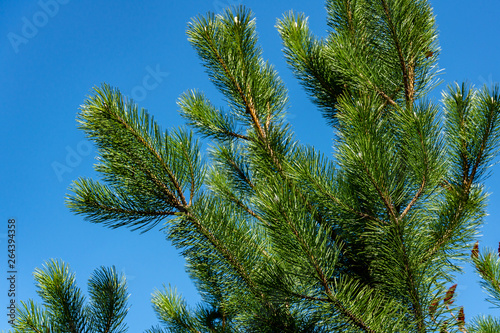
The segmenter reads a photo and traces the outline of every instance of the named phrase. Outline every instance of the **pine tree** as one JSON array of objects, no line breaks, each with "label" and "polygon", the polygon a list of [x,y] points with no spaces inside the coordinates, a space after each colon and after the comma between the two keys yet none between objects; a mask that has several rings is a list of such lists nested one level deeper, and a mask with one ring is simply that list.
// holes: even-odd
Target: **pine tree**
[{"label": "pine tree", "polygon": [[[471,254],[471,257],[477,273],[481,278],[481,284],[484,290],[489,294],[488,301],[496,308],[500,308],[500,243],[496,254],[492,250],[486,249],[483,254],[479,252],[479,245],[476,241]],[[468,327],[468,332],[473,333],[491,333],[500,331],[500,318],[496,318],[491,316],[476,317]]]},{"label": "pine tree", "polygon": [[86,304],[84,296],[76,284],[75,277],[66,263],[53,260],[46,263],[43,269],[37,269],[34,273],[34,277],[38,290],[38,294],[44,302],[42,306],[38,305],[32,300],[21,302],[21,307],[17,314],[13,332],[18,333],[38,332],[43,333],[69,332],[74,333],[102,333],[106,332],[113,333],[126,332],[127,330],[124,320],[128,310],[127,303],[128,296],[125,278],[118,275],[114,267],[110,268],[101,267],[95,270],[88,283],[90,299]]},{"label": "pine tree", "polygon": [[[97,147],[101,158],[95,169],[103,176],[100,181],[82,178],[74,182],[67,202],[71,210],[90,221],[113,228],[124,227],[145,231],[163,222],[168,238],[185,256],[189,273],[203,297],[203,304],[193,311],[172,287],[153,294],[153,305],[164,328],[152,328],[149,332],[466,332],[500,332],[498,318],[479,318],[467,327],[464,308],[454,303],[456,274],[460,271],[459,259],[473,262],[497,305],[500,299],[500,262],[492,253],[484,255],[472,245],[486,213],[485,181],[492,160],[497,156],[500,136],[500,98],[498,86],[478,90],[468,84],[452,84],[443,94],[442,106],[426,98],[437,81],[437,59],[439,52],[434,14],[427,0],[327,0],[329,34],[326,38],[315,38],[304,15],[290,12],[277,22],[286,60],[335,133],[332,158],[298,141],[286,119],[287,91],[276,70],[262,58],[252,13],[243,7],[229,9],[219,15],[210,14],[192,19],[187,33],[210,78],[228,103],[226,109],[215,105],[200,91],[188,91],[179,98],[180,111],[189,127],[163,131],[153,118],[114,88],[102,84],[84,104],[78,117],[80,127]],[[197,135],[211,144],[205,155]]]}]

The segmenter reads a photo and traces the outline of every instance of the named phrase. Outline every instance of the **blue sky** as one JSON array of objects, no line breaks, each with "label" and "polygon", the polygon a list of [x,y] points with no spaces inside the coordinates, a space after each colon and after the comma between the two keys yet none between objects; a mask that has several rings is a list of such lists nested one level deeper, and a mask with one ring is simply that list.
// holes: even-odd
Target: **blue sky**
[{"label": "blue sky", "polygon": [[[176,102],[181,93],[192,88],[203,90],[216,103],[222,103],[219,95],[210,83],[185,34],[187,22],[199,13],[218,10],[238,0],[178,1],[123,1],[32,0],[4,1],[0,3],[0,120],[3,129],[1,133],[0,196],[0,265],[2,276],[6,276],[7,247],[6,242],[7,220],[14,217],[17,222],[17,300],[37,299],[32,274],[34,269],[50,258],[59,258],[68,263],[76,274],[79,286],[86,291],[86,281],[96,267],[113,265],[128,277],[130,311],[127,320],[131,332],[138,332],[157,324],[150,302],[151,292],[165,284],[176,285],[192,306],[200,299],[184,271],[184,262],[158,228],[144,234],[123,229],[112,230],[83,221],[83,217],[73,216],[63,204],[70,182],[80,176],[94,177],[95,150],[77,128],[75,119],[79,107],[95,85],[105,82],[120,88],[124,94],[132,97],[151,113],[164,129],[183,125]],[[432,98],[440,99],[440,91],[450,82],[467,80],[478,86],[500,79],[499,46],[500,20],[500,1],[469,1],[433,0],[441,44],[440,66],[445,72],[440,78],[445,82],[433,92]],[[289,89],[290,101],[289,118],[300,140],[331,154],[332,133],[284,63],[279,36],[275,28],[276,19],[290,9],[306,13],[313,31],[320,36],[326,35],[324,0],[241,1],[254,11],[265,58],[275,65]],[[500,171],[496,166],[486,184],[491,194],[485,226],[482,231],[481,245],[496,248],[500,239]],[[466,305],[466,317],[491,311],[472,273],[458,278],[458,304]],[[5,309],[8,303],[6,278],[0,278],[0,308]],[[0,310],[0,330],[9,328],[4,311]]]}]

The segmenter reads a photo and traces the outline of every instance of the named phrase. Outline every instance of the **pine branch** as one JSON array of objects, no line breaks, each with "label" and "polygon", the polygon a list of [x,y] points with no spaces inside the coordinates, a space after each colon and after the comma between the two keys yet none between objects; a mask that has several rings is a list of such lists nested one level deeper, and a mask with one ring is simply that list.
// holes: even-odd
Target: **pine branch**
[{"label": "pine branch", "polygon": [[492,250],[487,250],[483,253],[481,253],[477,250],[477,255],[472,258],[476,271],[482,279],[481,284],[484,290],[484,291],[488,293],[488,301],[493,304],[496,308],[500,308],[500,261],[498,253],[494,253]]},{"label": "pine branch", "polygon": [[369,80],[367,80],[367,81],[379,95],[385,99],[387,103],[391,104],[392,106],[399,107],[399,104],[398,104],[389,96],[383,91],[375,85]]},{"label": "pine branch", "polygon": [[325,293],[328,297],[328,301],[334,304],[335,308],[346,317],[357,327],[361,329],[366,332],[375,333],[376,331],[370,328],[370,326],[361,318],[342,305],[342,302],[335,296],[333,292],[330,288],[328,278],[324,273],[312,252],[312,249],[310,249],[305,241],[301,237],[299,233],[286,215],[286,213],[282,211],[282,213],[288,225],[304,250],[309,259],[313,266],[317,276],[323,288]]},{"label": "pine branch", "polygon": [[498,317],[494,317],[490,315],[486,316],[481,316],[475,317],[472,321],[468,326],[469,333],[492,333],[500,331],[500,320]]},{"label": "pine branch", "polygon": [[329,193],[325,193],[329,198],[335,202],[341,207],[362,218],[370,220],[378,223],[382,225],[387,223],[387,221],[381,220],[380,219],[365,213],[356,210],[351,207],[343,202],[341,202],[338,198],[333,196]]},{"label": "pine branch", "polygon": [[204,95],[196,91],[191,91],[188,93],[184,93],[179,99],[178,104],[181,108],[181,115],[187,120],[189,125],[195,128],[202,136],[214,138],[220,141],[224,142],[230,139],[241,139],[247,141],[251,140],[250,137],[239,133],[236,127],[237,119],[233,116],[227,114],[213,106]]},{"label": "pine branch", "polygon": [[[98,203],[94,203],[94,205],[92,203],[88,203],[89,206],[94,206],[94,207],[97,211],[102,210],[100,211],[105,211],[113,215],[117,213],[127,215],[137,215],[142,216],[157,217],[172,216],[177,214],[177,212],[169,211],[150,211],[132,210],[128,210],[117,207],[111,207],[103,205],[99,205]],[[121,225],[119,224],[113,224],[117,227],[124,225],[125,223]]]},{"label": "pine branch", "polygon": [[381,0],[382,5],[384,9],[392,39],[393,39],[398,56],[401,69],[403,76],[404,85],[406,101],[407,107],[411,107],[413,103],[414,95],[414,71],[413,66],[407,65],[402,49],[400,40],[399,40],[397,31],[392,20],[391,13],[388,4],[386,0]]},{"label": "pine branch", "polygon": [[252,210],[240,200],[238,199],[237,199],[234,195],[230,197],[230,201],[234,202],[236,205],[242,208],[250,215],[258,220],[265,225],[269,224],[262,218],[262,217]]},{"label": "pine branch", "polygon": [[18,310],[17,316],[13,326],[14,332],[15,333],[33,332],[34,333],[52,333],[53,329],[49,320],[47,312],[43,309],[35,304],[33,300],[29,299],[27,303],[21,301],[21,306]]},{"label": "pine branch", "polygon": [[335,120],[337,99],[346,89],[346,85],[332,62],[332,58],[327,58],[325,51],[326,46],[324,41],[319,41],[314,38],[309,30],[307,20],[303,14],[296,15],[292,12],[288,12],[278,23],[277,27],[285,48],[284,51],[287,63],[292,68],[295,75],[301,82],[315,103],[323,109],[323,115],[332,126],[337,122]]},{"label": "pine branch", "polygon": [[43,300],[47,309],[51,315],[53,323],[57,329],[74,333],[79,333],[84,330],[88,323],[85,319],[83,310],[84,298],[81,294],[80,288],[76,287],[75,276],[69,272],[69,267],[56,261],[52,261],[46,264],[45,270],[37,269],[34,274],[35,279],[38,288],[37,292]]},{"label": "pine branch", "polygon": [[161,292],[157,290],[152,296],[152,300],[153,306],[158,318],[169,328],[169,331],[199,333],[201,333],[196,324],[195,319],[190,314],[185,301],[177,292],[177,290],[169,286],[169,289],[165,288],[165,291]]},{"label": "pine branch", "polygon": [[[157,161],[161,164],[163,168],[178,194],[181,202],[178,201],[178,199],[163,182],[161,182],[153,172],[147,168],[144,169],[157,185],[163,188],[167,195],[170,199],[177,202],[177,208],[183,205],[187,205],[182,189],[177,180],[177,179],[168,165],[164,161],[157,150],[144,138],[143,134],[129,124],[129,122],[122,117],[111,108],[111,105],[115,105],[115,97],[121,105],[121,96],[119,93],[115,95],[107,94],[106,98],[103,103],[104,108],[102,111],[106,112],[109,116],[113,117],[116,122],[128,131],[136,140],[139,143],[149,152],[156,157]],[[105,85],[102,90],[106,93],[109,93],[109,88]],[[96,89],[97,94],[101,94],[101,92]]]},{"label": "pine branch", "polygon": [[[204,36],[203,36],[210,48],[210,50],[215,56],[219,64],[223,69],[227,78],[228,78],[236,89],[241,99],[246,107],[246,111],[250,116],[258,133],[261,138],[265,138],[265,134],[260,123],[253,101],[250,90],[244,91],[244,90],[236,79],[232,74],[223,58],[218,49],[215,41],[210,34],[208,29],[204,29]],[[239,16],[235,16],[236,18]]]},{"label": "pine branch", "polygon": [[[283,117],[288,99],[285,86],[272,66],[263,60],[252,13],[241,5],[218,15],[199,16],[188,25],[188,37],[212,80],[229,105],[229,111],[213,106],[203,94],[193,91],[184,94],[179,101],[182,115],[200,135],[213,141],[212,168],[204,168],[198,144],[186,130],[164,135],[145,111],[125,102],[120,93],[105,86],[81,109],[80,126],[97,145],[102,158],[96,170],[104,175],[103,183],[83,180],[76,181],[68,203],[73,211],[109,226],[151,226],[168,216],[167,236],[188,260],[190,276],[195,279],[206,303],[193,312],[174,293],[157,295],[155,306],[162,311],[167,329],[197,333],[204,331],[294,332],[339,331],[390,332],[441,330],[465,330],[465,312],[451,313],[452,286],[439,306],[444,284],[456,269],[450,260],[460,256],[485,216],[485,193],[480,184],[500,146],[500,95],[499,91],[477,93],[466,88],[451,90],[445,97],[445,126],[439,122],[440,110],[431,103],[420,103],[435,76],[436,33],[433,13],[427,0],[379,0],[373,1],[327,0],[329,35],[324,39],[313,37],[304,15],[288,14],[277,23],[289,65],[337,133],[335,157],[332,162],[299,144]],[[498,282],[489,267],[478,267],[491,284]],[[114,303],[95,316],[114,313]],[[112,322],[103,320],[106,331]],[[478,249],[472,260],[479,261]]]},{"label": "pine branch", "polygon": [[400,220],[396,219],[396,227],[398,231],[400,245],[402,249],[404,269],[405,270],[407,279],[409,296],[411,300],[412,309],[417,323],[418,331],[421,332],[426,332],[425,320],[420,298],[419,291],[417,287],[414,274],[413,269],[410,265],[408,251],[407,247],[405,243],[404,237],[401,231],[402,227],[399,223]]},{"label": "pine branch", "polygon": [[443,147],[441,143],[441,136],[438,124],[436,120],[438,112],[432,105],[424,104],[414,108],[406,109],[396,117],[396,122],[403,124],[400,129],[402,151],[405,153],[405,161],[415,174],[415,181],[420,181],[420,186],[411,200],[400,215],[399,219],[404,219],[424,193],[427,187],[434,188],[440,184],[444,170],[443,164],[446,159],[443,152]]},{"label": "pine branch", "polygon": [[[139,142],[150,152],[155,156],[162,166],[175,188],[183,206],[187,206],[187,202],[182,189],[177,179],[174,174],[170,168],[163,160],[158,152],[143,138],[142,133],[137,132],[134,128],[129,125],[123,118],[117,116],[116,118],[118,122],[130,132],[136,139]],[[173,195],[167,187],[157,179],[156,175],[149,170],[147,170],[149,174],[154,180],[156,184],[161,186],[169,196],[176,201],[178,201],[177,197]],[[107,104],[103,104],[111,115],[112,113]],[[178,207],[182,207],[180,203],[178,203]]]},{"label": "pine branch", "polygon": [[89,281],[89,293],[91,297],[91,302],[89,307],[90,326],[92,331],[105,333],[116,332],[125,332],[126,327],[123,321],[127,313],[127,290],[125,278],[118,276],[115,267],[109,268],[101,267],[94,271],[93,275]]},{"label": "pine branch", "polygon": [[[248,273],[239,260],[235,256],[214,233],[207,228],[203,220],[196,216],[191,207],[184,207],[184,210],[180,216],[195,227],[198,232],[211,244],[216,252],[220,254],[225,261],[236,271],[238,275],[256,296],[263,297],[262,294],[257,292],[257,287],[250,277]],[[178,237],[180,236],[175,236],[175,229],[172,236]]]},{"label": "pine branch", "polygon": [[456,207],[448,228],[422,258],[426,260],[431,257],[445,244],[450,241],[457,231],[456,227],[460,226],[460,219],[467,210],[469,202],[473,200],[471,196],[474,186],[480,180],[478,176],[484,173],[487,167],[486,163],[498,154],[497,144],[500,139],[500,125],[498,88],[494,88],[493,95],[485,89],[479,97],[463,84],[460,90],[457,86],[449,89],[449,93],[445,96],[444,100],[448,113],[448,131],[455,158],[454,162],[460,166],[460,173],[455,175],[456,180],[453,185],[454,189],[450,193],[450,198],[457,198]]},{"label": "pine branch", "polygon": [[365,172],[374,188],[375,188],[379,196],[379,198],[383,203],[386,209],[389,216],[393,221],[397,221],[397,217],[396,212],[392,203],[390,196],[386,196],[387,192],[386,188],[380,187],[384,185],[379,185],[364,162],[362,156],[360,156],[359,159],[364,169],[363,171]]},{"label": "pine branch", "polygon": [[[304,180],[306,186],[311,186],[313,191],[318,191],[324,196],[336,203],[340,207],[350,212],[359,217],[374,221],[382,225],[388,223],[376,217],[356,209],[351,206],[344,201],[340,200],[339,196],[326,189],[325,185],[329,182],[325,179],[318,179],[318,177],[324,177],[325,170],[318,170],[319,167],[325,167],[324,165],[329,162],[325,160],[321,160],[321,158],[313,149],[302,152],[299,150],[300,155],[294,156],[295,163],[294,168],[294,173],[297,173],[297,177],[299,181]],[[315,164],[310,167],[312,168],[307,168],[307,162],[312,160]],[[307,187],[305,191],[310,191]]]},{"label": "pine branch", "polygon": [[425,176],[424,179],[423,178],[422,183],[417,192],[410,202],[405,208],[398,218],[400,220],[404,219],[406,215],[410,212],[411,209],[415,204],[422,194],[424,190],[426,185],[426,181]]},{"label": "pine branch", "polygon": [[[432,247],[423,255],[421,261],[422,263],[427,261],[434,256],[437,252],[441,250],[444,245],[453,237],[457,231],[460,221],[464,214],[464,210],[466,209],[466,205],[469,198],[469,192],[463,192],[457,195],[461,198],[459,203],[455,210],[453,218],[450,221],[447,229],[440,238],[435,240]],[[455,187],[454,192],[459,192]]]}]

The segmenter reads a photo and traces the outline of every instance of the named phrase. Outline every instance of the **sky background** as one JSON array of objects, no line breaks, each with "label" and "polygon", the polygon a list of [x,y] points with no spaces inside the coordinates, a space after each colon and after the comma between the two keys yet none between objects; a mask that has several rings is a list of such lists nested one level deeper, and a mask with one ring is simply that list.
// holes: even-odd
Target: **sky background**
[{"label": "sky background", "polygon": [[[131,332],[141,332],[158,323],[150,303],[151,292],[165,284],[175,285],[190,304],[195,305],[200,298],[184,270],[184,261],[158,228],[143,234],[123,228],[114,230],[84,221],[82,217],[72,215],[64,205],[64,199],[71,181],[81,176],[94,177],[95,149],[78,129],[75,121],[78,110],[93,86],[106,82],[133,98],[151,113],[164,129],[183,125],[176,102],[182,92],[195,88],[205,91],[215,104],[222,105],[220,95],[210,83],[194,51],[187,41],[185,33],[187,21],[200,13],[217,12],[228,5],[242,3],[251,8],[257,18],[257,27],[265,58],[274,64],[289,89],[290,101],[289,118],[301,142],[310,144],[331,155],[333,134],[291,73],[283,58],[281,41],[275,28],[276,20],[290,9],[309,15],[310,28],[319,36],[326,36],[326,13],[323,0],[253,1],[222,0],[192,1],[134,1],[128,0],[92,1],[60,0],[53,6],[55,0],[29,1],[0,0],[0,155],[0,275],[0,330],[9,328],[7,321],[7,220],[14,217],[17,222],[17,301],[33,298],[38,301],[32,273],[47,260],[53,258],[65,260],[76,274],[78,286],[86,292],[88,279],[95,267],[112,265],[127,276],[130,310],[126,320]],[[478,86],[500,80],[499,46],[500,20],[500,1],[433,0],[432,4],[436,13],[442,51],[439,64],[444,71],[442,84],[430,96],[438,101],[442,89],[451,82],[467,80]],[[491,196],[485,225],[482,230],[481,245],[496,249],[500,238],[500,171],[497,166],[486,183]],[[481,313],[495,313],[489,307],[473,274],[466,274],[458,278],[458,305],[466,305],[466,318]]]}]

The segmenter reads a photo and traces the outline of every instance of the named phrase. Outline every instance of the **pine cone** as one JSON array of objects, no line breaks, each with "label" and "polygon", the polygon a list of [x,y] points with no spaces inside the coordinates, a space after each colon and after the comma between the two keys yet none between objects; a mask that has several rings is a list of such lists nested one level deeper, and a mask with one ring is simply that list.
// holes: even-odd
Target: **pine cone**
[{"label": "pine cone", "polygon": [[457,321],[458,320],[459,329],[463,330],[465,327],[465,320],[464,309],[462,306],[459,311],[458,317]]},{"label": "pine cone", "polygon": [[444,300],[444,303],[448,305],[452,304],[453,302],[452,298],[453,298],[455,290],[457,286],[457,284],[454,284],[454,285],[450,287],[446,293]]},{"label": "pine cone", "polygon": [[[472,250],[471,256],[473,259],[477,259],[479,254],[479,250],[478,246],[479,242],[477,240]],[[500,248],[499,246],[499,250],[500,252]]]}]

